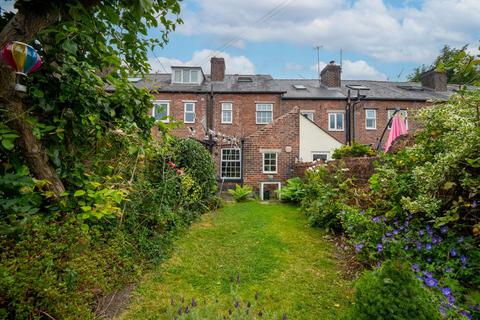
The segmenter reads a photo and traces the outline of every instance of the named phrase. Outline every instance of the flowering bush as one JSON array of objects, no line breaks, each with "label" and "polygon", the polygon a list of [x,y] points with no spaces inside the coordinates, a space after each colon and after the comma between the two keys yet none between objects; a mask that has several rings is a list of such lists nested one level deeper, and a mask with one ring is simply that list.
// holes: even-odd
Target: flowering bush
[{"label": "flowering bush", "polygon": [[[463,92],[451,98],[448,102],[423,109],[416,114],[416,119],[422,128],[415,136],[416,144],[393,154],[383,154],[376,168],[376,173],[370,178],[368,190],[345,188],[346,181],[325,177],[307,180],[307,195],[301,205],[308,214],[313,206],[321,216],[326,216],[348,235],[358,254],[358,259],[368,265],[380,265],[384,260],[400,257],[410,262],[417,278],[437,296],[440,312],[445,318],[479,317],[480,256],[480,209],[478,205],[480,198],[480,91]],[[330,227],[332,222],[317,221]],[[356,199],[368,199],[368,201],[353,201]],[[309,190],[317,190],[313,195]]]}]

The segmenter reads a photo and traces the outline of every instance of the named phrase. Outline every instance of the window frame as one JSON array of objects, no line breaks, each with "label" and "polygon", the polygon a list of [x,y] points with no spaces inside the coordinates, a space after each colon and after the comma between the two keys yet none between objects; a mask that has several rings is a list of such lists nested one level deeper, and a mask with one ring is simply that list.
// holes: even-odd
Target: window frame
[{"label": "window frame", "polygon": [[[201,71],[201,70],[193,68],[174,68],[172,71],[172,80],[171,78],[172,83],[181,84],[199,84],[203,81],[203,77]],[[191,80],[195,77],[193,75],[194,73],[196,78],[195,81]]]},{"label": "window frame", "polygon": [[[406,109],[400,109],[400,113],[404,116],[405,122],[405,126],[407,130],[409,129],[408,118],[408,110]],[[394,109],[387,109],[387,125],[390,120],[391,116],[389,115],[392,114],[395,112],[396,108]],[[386,128],[389,130],[391,129],[391,125]]]},{"label": "window frame", "polygon": [[[375,109],[365,109],[365,129],[368,130],[376,130],[377,128],[377,110]],[[372,120],[374,121],[374,125],[373,127],[369,127],[368,124],[368,120]],[[369,111],[373,111],[374,115],[372,119],[372,117],[368,117],[368,113]]]},{"label": "window frame", "polygon": [[[242,160],[242,149],[240,148],[221,148],[220,153],[220,177],[221,179],[230,180],[241,180],[242,178],[242,165],[243,167]],[[232,163],[230,162],[239,163],[239,176],[237,177],[227,177],[223,176],[223,162]],[[238,160],[224,160],[224,149],[225,151],[230,150],[238,150]]]},{"label": "window frame", "polygon": [[[331,131],[341,132],[345,130],[345,112],[335,111],[333,112],[328,112],[328,130]],[[338,115],[341,115],[342,123],[342,128],[340,129],[337,128],[337,120]],[[330,120],[331,116],[335,116],[335,122],[334,120],[335,126],[335,128],[333,128],[329,125],[331,125],[331,121]]]},{"label": "window frame", "polygon": [[[308,119],[313,122],[314,122],[315,114],[315,112],[313,111],[300,111],[301,114]],[[311,117],[308,116],[311,115]]]},{"label": "window frame", "polygon": [[[273,122],[273,103],[256,103],[256,109],[255,116],[256,124],[259,125],[265,125],[269,124]],[[265,113],[266,112],[270,112],[270,120],[265,122],[259,122],[259,113],[261,112]],[[261,106],[270,106],[270,110],[259,110],[260,105]]]},{"label": "window frame", "polygon": [[[221,124],[232,124],[233,122],[233,103],[231,102],[222,102],[221,105]],[[225,121],[224,118],[224,112],[230,112],[230,121]],[[230,105],[230,109],[224,109],[224,105],[225,107],[226,105]]]},{"label": "window frame", "polygon": [[326,157],[325,162],[329,160],[330,152],[322,151],[313,151],[312,154],[312,161],[317,161],[314,159],[315,155],[321,155]]},{"label": "window frame", "polygon": [[[184,123],[195,123],[196,119],[196,103],[194,102],[184,102]],[[193,113],[193,120],[191,121],[187,121],[186,118],[187,113]],[[193,107],[193,111],[187,111],[187,105],[192,105]]]},{"label": "window frame", "polygon": [[[151,115],[155,120],[156,121],[160,121],[165,123],[169,123],[170,119],[170,101],[168,100],[152,100],[153,107],[152,108]],[[155,115],[157,106],[164,104],[165,104],[167,108],[166,107],[167,114],[165,119],[156,119]]]},{"label": "window frame", "polygon": [[[266,152],[262,152],[262,173],[267,174],[277,174],[278,172],[278,154],[277,152],[267,151]],[[266,171],[265,169],[266,165],[265,163],[266,157],[265,159],[266,154],[274,154],[275,156],[275,171]],[[270,163],[269,166],[272,166]],[[270,161],[273,159],[269,159]]]}]

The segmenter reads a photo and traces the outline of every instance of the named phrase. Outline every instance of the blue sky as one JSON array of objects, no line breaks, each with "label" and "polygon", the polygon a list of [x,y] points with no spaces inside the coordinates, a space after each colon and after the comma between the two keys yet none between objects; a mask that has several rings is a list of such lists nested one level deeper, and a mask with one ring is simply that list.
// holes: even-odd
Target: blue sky
[{"label": "blue sky", "polygon": [[[184,0],[181,16],[185,23],[177,28],[176,32],[170,35],[170,42],[163,48],[159,48],[149,56],[153,72],[168,72],[171,65],[201,65],[208,74],[210,56],[224,56],[228,73],[244,73],[270,74],[279,78],[317,78],[317,54],[313,47],[320,45],[320,67],[332,60],[340,61],[340,49],[343,49],[343,75],[344,79],[404,80],[413,68],[423,63],[430,64],[444,45],[459,46],[470,44],[471,53],[478,54],[480,35],[480,0],[259,0]],[[0,0],[0,7],[5,8],[14,1]],[[160,34],[159,30],[150,30],[150,37],[156,37]]]},{"label": "blue sky", "polygon": [[[170,42],[162,49],[157,49],[151,61],[154,71],[162,72],[177,64],[200,64],[208,72],[208,56],[225,56],[228,73],[254,73],[269,74],[281,78],[317,78],[317,56],[314,46],[321,45],[320,55],[321,67],[332,60],[340,61],[340,49],[343,50],[344,79],[404,80],[413,68],[423,63],[430,64],[444,45],[459,46],[470,44],[471,53],[478,54],[480,34],[480,0],[302,0],[185,0],[182,5],[183,10],[181,16],[185,22],[170,38]],[[152,30],[151,35],[155,36],[156,32]]]}]

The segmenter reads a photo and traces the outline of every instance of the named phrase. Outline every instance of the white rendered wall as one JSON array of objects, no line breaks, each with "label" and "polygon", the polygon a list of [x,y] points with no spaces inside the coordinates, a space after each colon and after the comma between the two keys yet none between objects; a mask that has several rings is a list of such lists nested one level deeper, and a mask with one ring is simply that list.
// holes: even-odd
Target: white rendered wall
[{"label": "white rendered wall", "polygon": [[312,122],[303,116],[300,116],[300,147],[299,162],[309,162],[313,161],[313,154],[318,152],[327,154],[327,159],[330,160],[334,150],[343,145],[335,139]]}]

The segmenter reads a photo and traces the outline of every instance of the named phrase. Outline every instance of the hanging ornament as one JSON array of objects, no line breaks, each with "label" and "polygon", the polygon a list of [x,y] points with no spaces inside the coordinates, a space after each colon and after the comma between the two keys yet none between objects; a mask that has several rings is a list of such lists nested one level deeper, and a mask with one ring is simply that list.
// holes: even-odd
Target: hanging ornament
[{"label": "hanging ornament", "polygon": [[32,73],[37,71],[42,65],[42,61],[40,57],[34,48],[24,43],[15,41],[7,43],[1,50],[0,53],[0,59],[1,59],[16,72],[17,76],[15,90],[21,92],[26,92],[26,86],[20,84],[20,80],[19,76],[26,76]]}]

